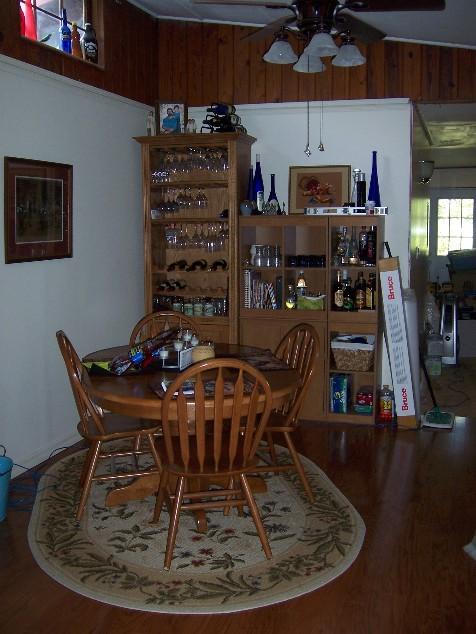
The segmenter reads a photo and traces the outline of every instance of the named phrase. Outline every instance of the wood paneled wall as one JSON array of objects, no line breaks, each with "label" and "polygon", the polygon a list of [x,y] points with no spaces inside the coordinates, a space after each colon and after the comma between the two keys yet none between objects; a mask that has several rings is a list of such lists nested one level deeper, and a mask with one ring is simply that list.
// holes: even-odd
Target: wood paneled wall
[{"label": "wood paneled wall", "polygon": [[291,67],[268,64],[261,59],[271,40],[252,42],[243,38],[254,30],[246,27],[173,21],[158,21],[124,1],[102,0],[104,7],[104,67],[98,67],[85,63],[50,48],[19,37],[18,0],[0,0],[0,53],[147,104],[153,104],[157,99],[165,101],[182,101],[190,105],[203,105],[220,100],[237,104],[297,101],[408,97],[415,101],[476,101],[476,51],[472,50],[392,42],[382,42],[367,46],[358,45],[368,60],[364,66],[351,69],[335,68],[328,61],[325,73],[310,75],[296,73]]},{"label": "wood paneled wall", "polygon": [[117,2],[113,0],[99,0],[103,5],[103,66],[98,66],[78,60],[52,48],[21,37],[18,13],[18,0],[0,0],[0,53],[23,61],[59,74],[147,104],[153,104],[157,97],[158,57],[158,21],[125,1]]},{"label": "wood paneled wall", "polygon": [[251,42],[243,38],[255,30],[246,27],[176,22],[159,22],[159,99],[166,101],[184,101],[190,105],[202,105],[218,100],[234,103],[254,103],[322,100],[362,99],[408,97],[415,101],[453,101],[476,100],[476,75],[472,70],[476,63],[476,50],[471,50],[387,41],[366,46],[359,44],[360,51],[367,57],[367,64],[353,69],[336,68],[326,60],[327,70],[323,73],[308,75],[293,71],[292,67],[269,64],[260,59],[272,40]]}]

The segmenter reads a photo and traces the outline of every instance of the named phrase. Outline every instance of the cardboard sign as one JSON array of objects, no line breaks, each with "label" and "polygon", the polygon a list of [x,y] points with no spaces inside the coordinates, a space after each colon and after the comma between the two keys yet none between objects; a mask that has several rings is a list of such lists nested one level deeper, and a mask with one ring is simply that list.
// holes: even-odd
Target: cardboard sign
[{"label": "cardboard sign", "polygon": [[417,419],[415,409],[414,394],[411,371],[407,331],[402,292],[400,271],[398,257],[379,260],[379,271],[381,296],[384,312],[387,347],[392,375],[397,421],[399,426],[417,428]]}]

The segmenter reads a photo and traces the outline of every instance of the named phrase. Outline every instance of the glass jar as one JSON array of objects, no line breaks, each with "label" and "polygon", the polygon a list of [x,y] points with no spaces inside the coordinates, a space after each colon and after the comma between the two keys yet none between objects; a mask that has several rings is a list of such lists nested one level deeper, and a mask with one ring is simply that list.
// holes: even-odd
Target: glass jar
[{"label": "glass jar", "polygon": [[184,302],[183,311],[184,314],[188,316],[193,316],[194,312],[194,306],[192,302],[193,301],[188,300]]},{"label": "glass jar", "polygon": [[176,312],[183,312],[184,308],[183,298],[179,297],[174,297],[172,304],[172,310]]},{"label": "glass jar", "polygon": [[201,297],[196,297],[193,302],[193,316],[199,317],[203,316],[203,311],[204,305],[203,298]]},{"label": "glass jar", "polygon": [[214,306],[213,302],[212,302],[211,298],[205,298],[205,300],[203,306],[203,315],[206,317],[213,317],[215,313]]}]

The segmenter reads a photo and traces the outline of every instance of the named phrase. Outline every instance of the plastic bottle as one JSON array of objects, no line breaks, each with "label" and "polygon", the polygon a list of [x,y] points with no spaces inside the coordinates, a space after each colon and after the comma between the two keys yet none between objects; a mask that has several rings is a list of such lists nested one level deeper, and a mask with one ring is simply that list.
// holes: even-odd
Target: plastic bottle
[{"label": "plastic bottle", "polygon": [[84,59],[91,62],[96,63],[98,62],[98,43],[96,37],[95,31],[93,28],[91,23],[85,23],[85,32],[82,39],[82,42],[84,54]]},{"label": "plastic bottle", "polygon": [[59,30],[60,36],[60,49],[64,52],[70,54],[72,53],[72,35],[71,30],[68,25],[66,9],[63,8],[62,13],[62,20],[61,25]]},{"label": "plastic bottle", "polygon": [[391,426],[393,422],[394,418],[393,392],[388,385],[383,385],[379,393],[379,404],[377,422],[377,426]]},{"label": "plastic bottle", "polygon": [[372,165],[371,176],[368,195],[368,200],[374,202],[376,207],[380,207],[381,205],[378,176],[377,165],[377,151],[372,151]]},{"label": "plastic bottle", "polygon": [[72,26],[71,38],[72,50],[72,55],[77,58],[82,59],[83,57],[83,53],[80,40],[80,34],[77,27],[77,23],[73,21]]},{"label": "plastic bottle", "polygon": [[253,199],[256,204],[256,209],[259,214],[261,214],[263,210],[264,200],[264,184],[262,176],[260,160],[260,156],[258,153],[256,156],[256,163],[253,182]]}]

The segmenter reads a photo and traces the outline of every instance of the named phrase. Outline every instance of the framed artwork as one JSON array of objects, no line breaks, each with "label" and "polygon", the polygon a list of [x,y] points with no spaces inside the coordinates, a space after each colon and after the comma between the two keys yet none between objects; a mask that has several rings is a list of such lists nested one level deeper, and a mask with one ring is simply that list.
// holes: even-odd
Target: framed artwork
[{"label": "framed artwork", "polygon": [[10,157],[4,157],[4,186],[5,196],[4,213],[5,235],[5,262],[9,263],[72,257],[72,175],[73,169],[71,165]]},{"label": "framed artwork", "polygon": [[180,133],[184,130],[187,119],[187,111],[184,103],[170,102],[157,102],[156,107],[156,121],[157,133],[164,134],[175,134]]},{"label": "framed artwork", "polygon": [[342,206],[349,201],[351,169],[351,165],[336,165],[334,166],[318,166],[314,167],[302,166],[291,166],[289,174],[289,213],[304,213],[304,207],[337,207]]}]

